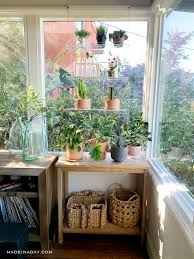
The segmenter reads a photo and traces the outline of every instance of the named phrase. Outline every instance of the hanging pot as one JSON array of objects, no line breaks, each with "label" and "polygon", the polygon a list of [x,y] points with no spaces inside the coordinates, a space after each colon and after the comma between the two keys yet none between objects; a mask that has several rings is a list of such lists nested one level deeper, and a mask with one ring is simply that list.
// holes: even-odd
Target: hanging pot
[{"label": "hanging pot", "polygon": [[114,32],[109,34],[109,40],[113,42],[114,46],[120,48],[118,47],[123,47],[124,41],[128,39],[128,36],[125,34],[124,34],[121,36],[119,36],[119,30],[118,32],[116,31]]},{"label": "hanging pot", "polygon": [[106,40],[107,38],[105,34],[101,35],[96,35],[97,43],[99,48],[104,48],[106,43]]}]

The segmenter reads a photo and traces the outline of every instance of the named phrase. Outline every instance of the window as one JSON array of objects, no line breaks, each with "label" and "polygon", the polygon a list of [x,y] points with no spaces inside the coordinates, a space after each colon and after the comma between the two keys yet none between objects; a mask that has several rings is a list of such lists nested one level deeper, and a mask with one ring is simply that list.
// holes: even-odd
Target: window
[{"label": "window", "polygon": [[0,18],[0,148],[6,148],[8,134],[8,130],[11,126],[16,117],[17,111],[17,103],[21,96],[22,91],[24,91],[26,87],[26,70],[25,66],[26,62],[25,48],[24,37],[24,23],[22,18]]},{"label": "window", "polygon": [[[52,21],[43,22],[45,61],[45,70],[46,104],[51,111],[51,115],[48,121],[48,137],[50,150],[60,150],[64,147],[58,143],[58,135],[61,127],[70,116],[75,116],[75,120],[80,116],[88,116],[89,112],[77,113],[73,111],[76,92],[77,79],[82,78],[87,86],[88,96],[92,101],[92,109],[90,113],[98,112],[98,116],[117,116],[116,113],[109,115],[103,112],[104,106],[104,102],[108,94],[108,89],[111,85],[114,89],[113,93],[115,97],[119,98],[121,102],[121,110],[133,113],[141,112],[142,108],[144,73],[144,68],[146,47],[147,27],[147,22],[83,22],[79,23],[75,22]],[[128,38],[124,43],[123,47],[114,46],[113,42],[109,41],[108,35],[114,31],[122,29],[126,31]],[[107,39],[105,48],[98,48],[96,41],[96,27],[101,24],[107,28]],[[108,78],[107,74],[108,64],[109,60],[116,58],[118,64],[118,68],[114,79]],[[85,40],[82,47],[79,46],[75,33],[76,29],[83,29],[90,32],[90,36]]]},{"label": "window", "polygon": [[179,11],[173,11],[171,14],[165,17],[164,22],[160,68],[160,80],[159,84],[160,98],[160,116],[159,137],[160,143],[158,152],[161,160],[177,179],[187,187],[191,195],[194,195],[194,65],[194,30],[191,21],[194,20],[194,13],[191,13]]}]

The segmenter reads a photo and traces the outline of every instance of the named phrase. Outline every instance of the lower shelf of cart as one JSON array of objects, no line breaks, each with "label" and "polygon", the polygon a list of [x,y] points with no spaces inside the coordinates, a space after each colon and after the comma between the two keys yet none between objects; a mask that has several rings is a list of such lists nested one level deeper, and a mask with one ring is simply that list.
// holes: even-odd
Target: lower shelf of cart
[{"label": "lower shelf of cart", "polygon": [[140,235],[141,231],[140,227],[139,225],[129,228],[122,228],[109,222],[107,222],[106,226],[102,229],[96,228],[90,229],[74,228],[70,228],[66,225],[64,225],[63,230],[64,233],[72,233],[89,234],[107,234],[124,235]]}]

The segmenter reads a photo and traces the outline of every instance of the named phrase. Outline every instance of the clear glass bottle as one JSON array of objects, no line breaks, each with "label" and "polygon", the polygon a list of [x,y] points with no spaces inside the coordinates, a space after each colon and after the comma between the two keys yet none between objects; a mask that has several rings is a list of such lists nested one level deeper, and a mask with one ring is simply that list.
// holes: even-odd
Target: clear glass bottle
[{"label": "clear glass bottle", "polygon": [[9,149],[10,154],[16,157],[22,157],[22,141],[24,130],[25,129],[24,125],[21,120],[21,118],[17,118],[11,127],[9,131],[8,149]]},{"label": "clear glass bottle", "polygon": [[24,123],[25,127],[23,137],[23,151],[22,153],[24,162],[25,161],[32,161],[36,159],[37,159],[36,149],[35,144],[36,144],[34,140],[35,140],[35,136],[36,134],[35,130],[32,126],[32,122],[31,121],[27,121]]},{"label": "clear glass bottle", "polygon": [[23,159],[26,161],[30,161],[34,160],[38,158],[38,156],[46,156],[48,151],[48,142],[47,137],[46,124],[45,119],[44,119],[40,117],[36,117],[33,121],[29,121],[25,123],[25,129],[23,139]]}]

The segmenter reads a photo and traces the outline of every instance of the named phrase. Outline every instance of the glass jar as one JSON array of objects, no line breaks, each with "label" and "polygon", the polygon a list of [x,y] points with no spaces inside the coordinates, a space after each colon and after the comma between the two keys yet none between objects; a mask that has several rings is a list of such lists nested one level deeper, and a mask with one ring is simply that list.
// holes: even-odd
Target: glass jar
[{"label": "glass jar", "polygon": [[22,157],[22,148],[23,144],[22,143],[22,139],[24,131],[25,128],[23,122],[22,124],[21,118],[17,118],[11,127],[9,131],[8,149],[9,149],[10,154],[16,157]]},{"label": "glass jar", "polygon": [[23,160],[28,161],[32,161],[36,159],[37,159],[36,149],[34,140],[36,133],[35,129],[32,126],[32,122],[30,121],[26,121],[24,125],[25,125],[25,127],[23,137],[23,151],[22,149]]},{"label": "glass jar", "polygon": [[45,119],[44,119],[40,117],[36,117],[33,121],[29,121],[25,122],[25,129],[23,137],[23,159],[26,161],[30,161],[34,160],[38,158],[38,156],[46,156],[48,151],[48,142],[47,137],[46,124]]}]

